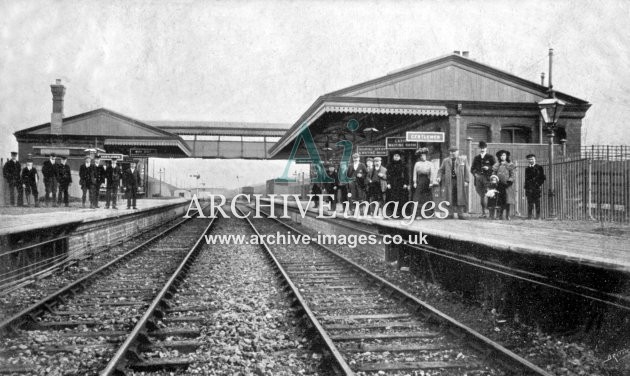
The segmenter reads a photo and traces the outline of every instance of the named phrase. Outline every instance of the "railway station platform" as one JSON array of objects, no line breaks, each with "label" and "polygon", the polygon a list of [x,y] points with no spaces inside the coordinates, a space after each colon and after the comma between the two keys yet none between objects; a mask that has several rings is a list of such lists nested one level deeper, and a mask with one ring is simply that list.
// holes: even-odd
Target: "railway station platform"
[{"label": "railway station platform", "polygon": [[172,199],[138,199],[136,210],[118,209],[84,209],[75,207],[43,208],[2,208],[4,213],[0,215],[0,286],[4,287],[12,285],[51,271],[71,261],[77,261],[103,251],[174,219],[183,217],[191,201],[183,198]]},{"label": "railway station platform", "polygon": [[87,208],[79,209],[59,207],[54,210],[43,212],[33,208],[29,208],[31,210],[13,214],[0,214],[0,236],[29,231],[45,230],[45,229],[62,225],[85,223],[110,219],[125,217],[125,216],[139,214],[188,202],[191,201],[183,198],[175,198],[173,199],[139,199],[137,202],[137,210],[119,209],[117,210],[100,208],[98,209],[89,209]]},{"label": "railway station platform", "polygon": [[[304,217],[294,202],[288,202],[290,220],[307,228],[313,233],[348,236],[352,234],[356,236],[373,234],[394,236],[399,234],[404,241],[414,234],[425,235],[426,243],[421,245],[402,245],[378,243],[358,246],[345,252],[349,255],[370,255],[384,264],[426,276],[430,279],[471,296],[489,292],[500,299],[524,299],[553,301],[558,298],[560,292],[570,290],[574,295],[594,297],[602,301],[611,301],[620,306],[630,306],[630,250],[627,237],[564,230],[556,228],[553,221],[545,221],[549,226],[527,226],[526,221],[515,224],[509,222],[483,219],[418,219],[408,225],[405,220],[386,219],[375,217],[345,217],[339,211],[336,218],[319,218],[319,209],[308,208]],[[276,202],[276,215],[283,211],[283,202]],[[543,290],[531,289],[532,283]],[[570,309],[584,309],[579,306]]]}]

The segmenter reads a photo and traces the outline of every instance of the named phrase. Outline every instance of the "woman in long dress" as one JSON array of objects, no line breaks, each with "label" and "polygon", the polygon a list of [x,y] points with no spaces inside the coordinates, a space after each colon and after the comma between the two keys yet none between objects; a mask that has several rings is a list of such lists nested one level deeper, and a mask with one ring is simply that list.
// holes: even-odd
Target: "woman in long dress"
[{"label": "woman in long dress", "polygon": [[437,169],[433,163],[427,160],[428,150],[427,148],[421,148],[415,153],[419,155],[420,160],[415,163],[413,173],[413,185],[414,187],[413,200],[417,202],[419,210],[421,210],[423,205],[427,202],[432,201],[432,192],[431,187],[436,183]]},{"label": "woman in long dress", "polygon": [[493,166],[493,172],[499,179],[498,187],[500,195],[505,198],[505,200],[499,209],[498,218],[503,220],[503,212],[505,212],[505,220],[511,220],[510,215],[510,206],[515,204],[516,195],[514,183],[516,179],[515,174],[515,165],[510,160],[510,152],[505,150],[501,150],[496,153],[498,162]]}]

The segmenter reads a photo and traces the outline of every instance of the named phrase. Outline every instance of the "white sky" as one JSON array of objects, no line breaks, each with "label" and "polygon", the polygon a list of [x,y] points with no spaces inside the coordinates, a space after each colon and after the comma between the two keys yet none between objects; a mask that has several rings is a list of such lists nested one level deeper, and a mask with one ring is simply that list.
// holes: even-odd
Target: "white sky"
[{"label": "white sky", "polygon": [[[630,130],[624,120],[630,118],[630,21],[630,1],[606,1],[336,1],[218,2],[206,1],[30,1],[0,0],[0,128],[7,136],[0,140],[1,157],[16,147],[13,131],[50,121],[51,104],[50,84],[60,77],[66,86],[65,116],[104,107],[141,120],[213,120],[293,123],[319,95],[457,50],[469,50],[474,59],[539,83],[540,72],[547,71],[547,48],[554,47],[554,88],[593,103],[583,123],[586,144],[630,144]],[[241,163],[230,165],[263,180],[280,174],[282,168],[275,165],[262,173],[259,162]],[[202,170],[219,166],[216,161],[196,161],[197,167]],[[226,187],[238,183],[233,175],[225,178]],[[180,162],[164,162],[176,172]]]}]

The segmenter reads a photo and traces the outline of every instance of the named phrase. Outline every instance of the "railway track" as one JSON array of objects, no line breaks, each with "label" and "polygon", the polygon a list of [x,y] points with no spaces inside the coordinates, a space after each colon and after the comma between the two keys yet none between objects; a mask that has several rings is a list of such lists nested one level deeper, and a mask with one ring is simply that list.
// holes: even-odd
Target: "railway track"
[{"label": "railway track", "polygon": [[163,300],[169,297],[168,288],[188,266],[213,222],[194,218],[176,224],[84,277],[68,285],[0,323],[3,336],[0,351],[0,374],[98,374],[105,366],[120,343],[131,338],[142,338],[143,333],[135,327],[140,322],[152,330],[151,337],[168,337],[177,332],[152,328],[146,318],[161,310],[168,312]]},{"label": "railway track", "polygon": [[[311,324],[311,332],[318,335],[331,363],[340,374],[408,374],[412,371],[421,374],[460,375],[504,374],[525,375],[549,375],[547,372],[455,320],[325,246],[312,245],[263,245],[293,295]],[[255,232],[265,234],[285,233],[302,234],[299,230],[283,222],[267,219],[248,219]]]}]

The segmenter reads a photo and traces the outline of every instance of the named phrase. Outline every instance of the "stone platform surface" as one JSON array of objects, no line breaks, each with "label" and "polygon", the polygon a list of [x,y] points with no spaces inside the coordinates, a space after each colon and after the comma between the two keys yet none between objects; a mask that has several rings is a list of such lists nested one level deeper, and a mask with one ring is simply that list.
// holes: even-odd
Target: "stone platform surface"
[{"label": "stone platform surface", "polygon": [[184,204],[190,202],[190,199],[180,198],[175,198],[171,199],[141,199],[137,200],[137,210],[124,209],[125,205],[119,205],[119,209],[105,209],[102,202],[101,207],[97,209],[86,209],[78,207],[74,204],[70,207],[11,208],[7,207],[0,211],[0,236],[29,231],[44,230],[48,228],[75,223],[76,224],[121,217],[130,214],[136,214],[160,208],[165,208],[171,206]]}]

